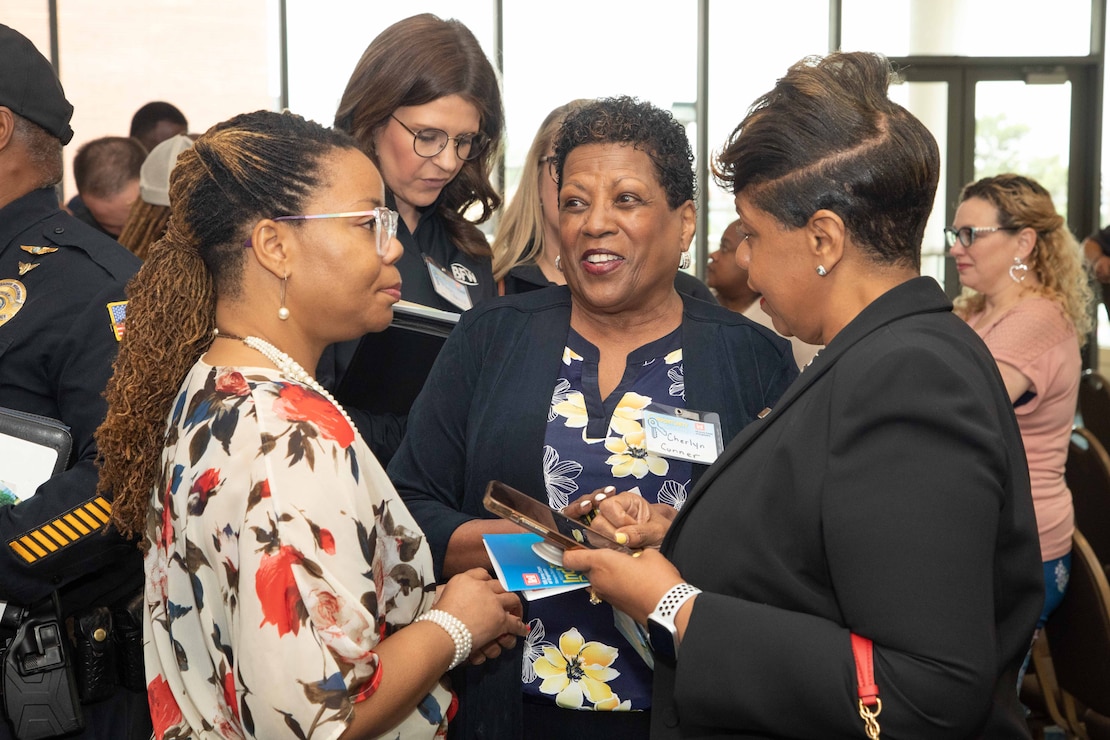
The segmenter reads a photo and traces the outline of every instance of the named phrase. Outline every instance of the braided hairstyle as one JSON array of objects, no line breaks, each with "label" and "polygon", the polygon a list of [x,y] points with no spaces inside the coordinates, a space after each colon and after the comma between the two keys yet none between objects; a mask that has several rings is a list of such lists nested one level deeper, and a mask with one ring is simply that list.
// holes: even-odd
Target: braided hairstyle
[{"label": "braided hairstyle", "polygon": [[351,137],[289,113],[256,111],[217,124],[196,141],[195,146],[181,154],[170,181],[171,216],[165,236],[152,247],[147,260],[129,284],[126,332],[105,393],[109,411],[96,434],[100,471],[98,491],[114,493],[113,521],[125,536],[138,536],[144,531],[151,494],[163,487],[161,459],[168,415],[183,379],[213,340],[216,297],[238,297],[247,253],[243,246],[255,224],[262,218],[298,213],[320,184],[322,160],[339,149],[358,149]]},{"label": "braided hairstyle", "polygon": [[139,197],[132,206],[129,216],[117,240],[122,245],[141,259],[146,259],[151,246],[165,234],[170,215],[170,207],[148,203]]}]

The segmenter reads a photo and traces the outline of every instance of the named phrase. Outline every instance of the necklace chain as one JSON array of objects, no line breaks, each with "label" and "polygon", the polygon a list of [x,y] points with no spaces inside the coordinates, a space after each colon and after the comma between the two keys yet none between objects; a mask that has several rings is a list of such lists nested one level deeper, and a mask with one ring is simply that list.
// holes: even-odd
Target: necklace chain
[{"label": "necklace chain", "polygon": [[346,411],[332,395],[295,360],[290,356],[263,339],[253,336],[242,337],[217,330],[213,335],[241,341],[247,346],[263,355],[278,368],[282,375],[312,389],[324,397],[337,409],[353,430],[358,429]]}]

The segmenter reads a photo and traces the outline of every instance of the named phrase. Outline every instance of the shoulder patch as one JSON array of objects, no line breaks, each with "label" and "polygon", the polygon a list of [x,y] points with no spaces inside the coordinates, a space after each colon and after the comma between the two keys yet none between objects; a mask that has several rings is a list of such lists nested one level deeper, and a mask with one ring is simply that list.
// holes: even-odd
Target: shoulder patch
[{"label": "shoulder patch", "polygon": [[106,499],[98,496],[39,528],[26,533],[9,541],[8,545],[17,556],[28,564],[33,564],[54,553],[58,552],[82,539],[99,532],[108,524],[111,514],[111,504]]},{"label": "shoulder patch", "polygon": [[127,301],[110,302],[106,305],[109,315],[113,331],[118,342],[122,340],[124,332],[124,327]]}]

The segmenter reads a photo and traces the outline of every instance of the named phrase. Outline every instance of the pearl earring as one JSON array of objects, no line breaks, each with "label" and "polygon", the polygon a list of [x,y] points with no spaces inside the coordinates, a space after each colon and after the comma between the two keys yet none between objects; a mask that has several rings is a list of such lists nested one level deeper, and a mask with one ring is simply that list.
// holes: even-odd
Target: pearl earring
[{"label": "pearl earring", "polygon": [[817,274],[822,277],[825,277],[828,273],[826,269],[823,265],[817,265],[816,270]]},{"label": "pearl earring", "polygon": [[287,320],[290,316],[290,311],[285,305],[287,274],[283,276],[280,291],[280,306],[277,313],[278,318],[283,321]]}]

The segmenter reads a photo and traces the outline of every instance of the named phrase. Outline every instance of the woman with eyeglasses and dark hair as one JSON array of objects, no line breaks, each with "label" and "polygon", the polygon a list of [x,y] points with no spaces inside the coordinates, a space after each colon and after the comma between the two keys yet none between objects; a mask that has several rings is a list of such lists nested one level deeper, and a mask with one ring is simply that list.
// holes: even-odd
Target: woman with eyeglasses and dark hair
[{"label": "woman with eyeglasses and dark hair", "polygon": [[502,201],[490,181],[492,167],[500,152],[503,129],[502,102],[496,74],[473,34],[460,21],[423,14],[401,20],[381,32],[368,46],[351,75],[336,112],[335,126],[352,134],[379,169],[386,184],[387,203],[402,216],[397,235],[405,250],[397,266],[401,273],[404,300],[459,313],[495,294],[488,241],[475,224],[485,222]]},{"label": "woman with eyeglasses and dark hair", "polygon": [[385,208],[382,177],[350,136],[288,114],[258,111],[216,125],[180,156],[170,178],[171,221],[130,286],[127,331],[107,391],[108,413],[96,436],[101,456],[99,486],[114,491],[113,521],[125,535],[142,535],[147,578],[144,638],[149,701],[157,737],[278,738],[442,737],[456,702],[441,676],[458,663],[495,657],[524,633],[518,600],[480,568],[457,575],[438,592],[427,540],[341,406],[309,373],[327,344],[386,328],[400,294],[395,213]]},{"label": "woman with eyeglasses and dark hair", "polygon": [[955,300],[956,311],[984,340],[996,360],[1019,424],[1027,457],[1038,526],[1045,583],[1045,603],[1037,626],[1038,632],[1063,597],[1070,568],[1070,551],[1074,526],[1072,500],[1063,474],[1075,415],[1082,363],[1080,351],[1093,327],[1089,307],[1092,296],[1080,246],[1046,190],[1032,178],[1003,173],[964,186],[952,227],[944,231],[965,293]]}]

